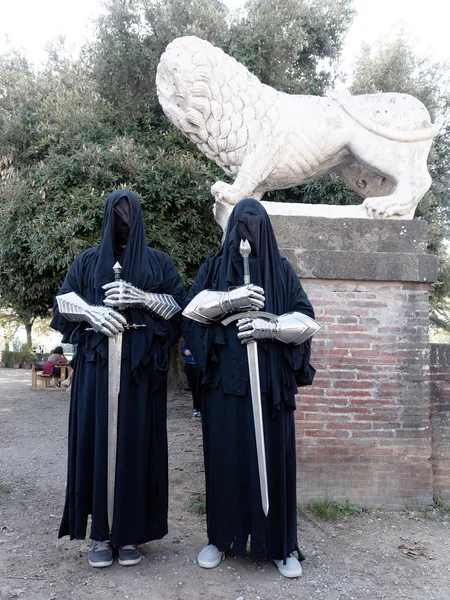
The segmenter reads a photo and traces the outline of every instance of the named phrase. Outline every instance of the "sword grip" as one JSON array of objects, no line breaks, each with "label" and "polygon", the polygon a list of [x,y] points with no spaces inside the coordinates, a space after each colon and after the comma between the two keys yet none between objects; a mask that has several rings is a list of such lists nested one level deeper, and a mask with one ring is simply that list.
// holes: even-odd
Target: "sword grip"
[{"label": "sword grip", "polygon": [[244,285],[250,284],[250,277],[249,264],[249,260],[248,256],[247,256],[243,258],[244,268]]},{"label": "sword grip", "polygon": [[[122,267],[118,261],[114,264],[113,268],[114,276],[114,281],[118,281],[121,279],[121,275]],[[122,311],[127,307],[120,305],[116,307],[117,310]]]},{"label": "sword grip", "polygon": [[114,277],[114,281],[119,281],[121,278],[121,272],[122,268],[119,262],[116,262],[114,266],[113,265]]},{"label": "sword grip", "polygon": [[251,251],[251,248],[248,240],[241,240],[239,251],[243,259],[244,273],[244,285],[250,284],[249,256]]}]

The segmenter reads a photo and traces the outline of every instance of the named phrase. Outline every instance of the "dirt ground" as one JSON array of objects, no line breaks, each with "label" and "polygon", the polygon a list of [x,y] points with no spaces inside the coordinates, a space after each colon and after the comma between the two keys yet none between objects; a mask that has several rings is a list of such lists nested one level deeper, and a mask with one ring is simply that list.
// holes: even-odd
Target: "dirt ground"
[{"label": "dirt ground", "polygon": [[[0,599],[45,600],[87,599],[250,600],[327,599],[331,600],[390,599],[450,600],[450,526],[448,518],[425,518],[423,511],[383,512],[373,507],[359,516],[348,516],[337,522],[320,521],[306,510],[299,513],[299,541],[306,558],[303,564],[304,575],[296,580],[284,580],[272,563],[255,564],[248,560],[227,557],[220,567],[209,571],[197,567],[196,556],[206,542],[205,518],[188,510],[189,499],[204,491],[201,443],[201,424],[190,421],[191,403],[188,394],[169,399],[168,421],[170,478],[169,537],[144,545],[144,560],[137,566],[125,568],[115,563],[108,569],[91,569],[87,563],[88,543],[56,539],[64,498],[66,457],[66,435],[70,392],[34,392],[30,390],[31,371],[0,369],[0,481],[8,485],[9,493],[0,488]],[[417,557],[407,556],[408,547]]]}]

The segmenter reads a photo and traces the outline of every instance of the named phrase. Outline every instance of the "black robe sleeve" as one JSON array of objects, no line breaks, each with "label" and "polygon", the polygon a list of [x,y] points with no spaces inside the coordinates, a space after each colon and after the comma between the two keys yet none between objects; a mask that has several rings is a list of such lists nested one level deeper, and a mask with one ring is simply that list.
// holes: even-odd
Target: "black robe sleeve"
[{"label": "black robe sleeve", "polygon": [[[210,382],[210,371],[207,364],[212,360],[217,363],[217,358],[214,352],[212,345],[213,340],[222,345],[226,344],[226,339],[222,331],[223,327],[220,323],[215,323],[206,325],[185,317],[184,316],[182,324],[182,334],[184,339],[192,354],[197,362],[199,368],[203,375],[203,379],[202,383],[206,384]],[[205,289],[205,280],[207,276],[207,264],[206,262],[201,265],[196,279],[187,297],[186,302],[190,302],[198,293]]]}]

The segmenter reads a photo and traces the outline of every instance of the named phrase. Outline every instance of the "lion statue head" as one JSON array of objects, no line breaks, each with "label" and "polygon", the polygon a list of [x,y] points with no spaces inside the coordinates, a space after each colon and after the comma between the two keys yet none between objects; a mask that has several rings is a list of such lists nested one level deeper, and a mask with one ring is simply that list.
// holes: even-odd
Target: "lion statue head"
[{"label": "lion statue head", "polygon": [[213,46],[208,42],[194,36],[184,36],[176,39],[168,45],[160,60],[157,71],[156,81],[158,98],[166,116],[183,134],[193,141],[204,154],[230,175],[235,176],[241,163],[249,138],[249,133],[264,126],[264,117],[270,119],[267,109],[272,103],[269,97],[278,92],[262,84],[257,77],[250,73],[247,68],[218,48]]}]

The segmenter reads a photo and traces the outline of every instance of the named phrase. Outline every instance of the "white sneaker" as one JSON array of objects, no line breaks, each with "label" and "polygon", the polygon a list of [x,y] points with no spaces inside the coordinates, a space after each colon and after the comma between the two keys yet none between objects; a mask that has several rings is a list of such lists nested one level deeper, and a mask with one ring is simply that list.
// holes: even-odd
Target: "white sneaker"
[{"label": "white sneaker", "polygon": [[278,569],[280,574],[288,578],[293,578],[298,577],[302,575],[302,568],[300,562],[293,556],[291,555],[287,557],[285,566],[283,563],[283,560],[273,560]]},{"label": "white sneaker", "polygon": [[224,558],[225,557],[225,553],[218,550],[216,546],[211,544],[204,547],[199,554],[197,561],[199,566],[205,568],[213,568],[219,565]]}]

